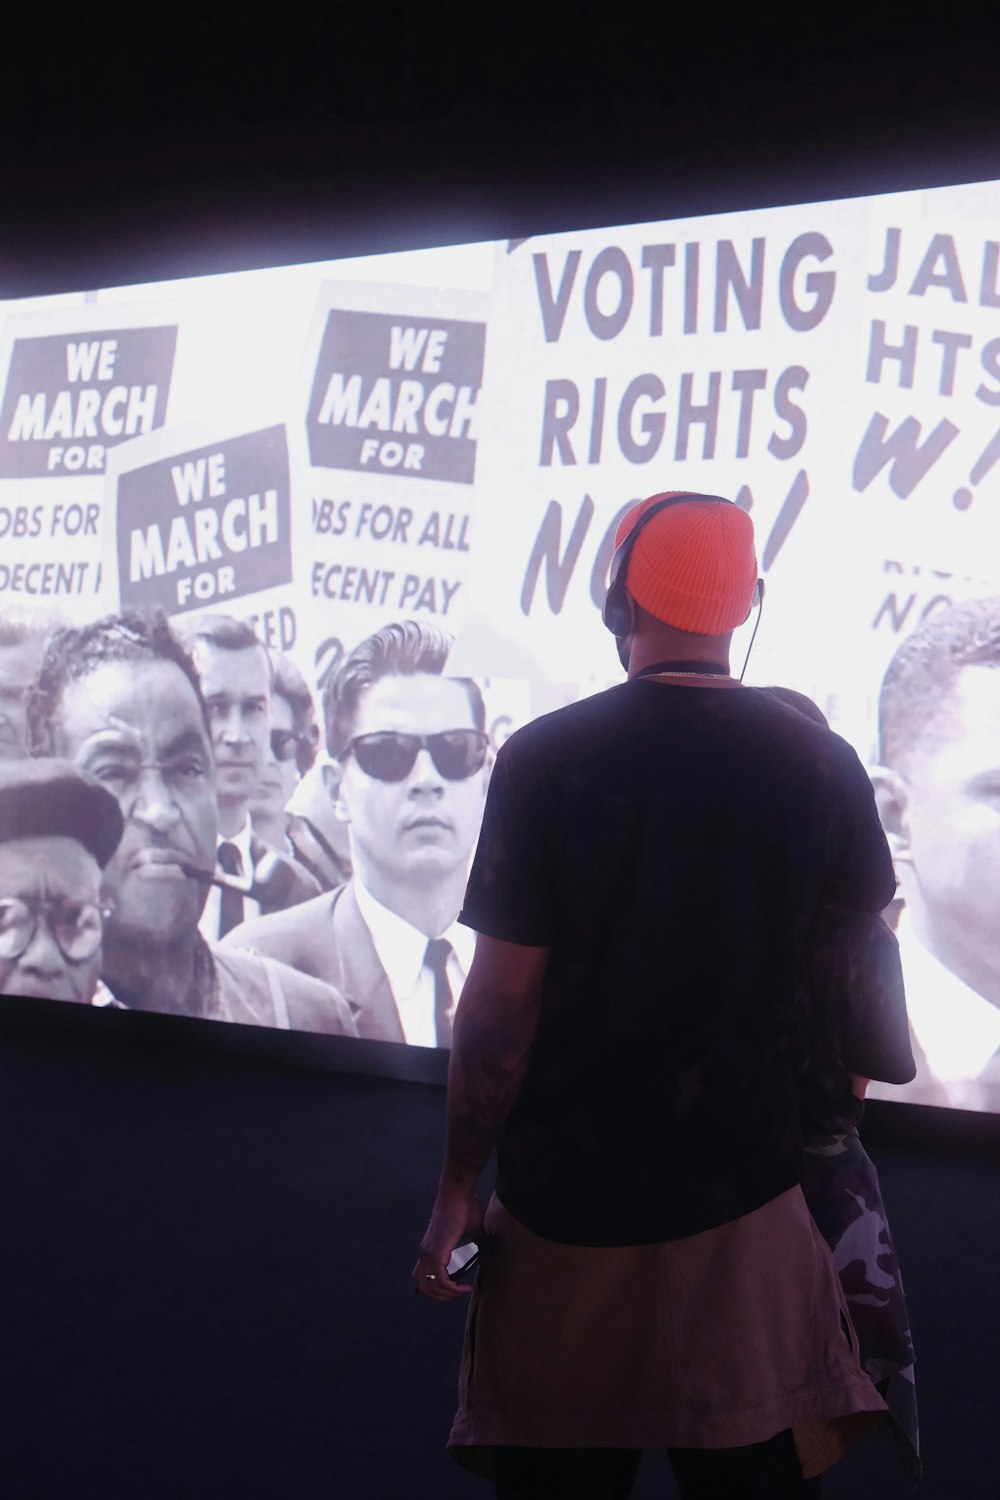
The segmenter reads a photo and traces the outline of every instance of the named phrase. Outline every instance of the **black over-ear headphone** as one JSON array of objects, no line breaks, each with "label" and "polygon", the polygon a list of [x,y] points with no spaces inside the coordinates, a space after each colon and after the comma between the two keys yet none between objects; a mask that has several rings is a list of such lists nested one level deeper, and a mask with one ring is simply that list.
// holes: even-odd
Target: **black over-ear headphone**
[{"label": "black over-ear headphone", "polygon": [[[725,497],[685,492],[663,498],[646,510],[615,551],[610,564],[608,589],[602,613],[603,622],[618,640],[629,634],[631,624],[626,585],[628,566],[636,541],[641,531],[657,514],[671,506],[692,501],[709,501],[730,505],[736,503]],[[763,600],[763,579],[758,578],[754,595],[751,599],[749,609],[753,606],[754,599]]]}]

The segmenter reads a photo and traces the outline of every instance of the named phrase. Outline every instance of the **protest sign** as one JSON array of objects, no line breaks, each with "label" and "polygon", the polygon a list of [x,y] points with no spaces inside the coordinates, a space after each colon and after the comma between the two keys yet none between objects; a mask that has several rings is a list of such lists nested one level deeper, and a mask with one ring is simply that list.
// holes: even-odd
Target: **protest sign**
[{"label": "protest sign", "polygon": [[498,251],[484,394],[484,422],[477,482],[481,515],[472,591],[475,615],[460,646],[465,664],[502,673],[517,669],[554,680],[598,681],[616,673],[614,651],[599,618],[616,525],[631,502],[662,489],[689,489],[733,497],[753,514],[771,615],[784,615],[800,591],[802,540],[816,534],[830,502],[821,485],[836,448],[829,417],[840,395],[862,290],[844,274],[857,250],[865,210],[853,203],[533,239]]},{"label": "protest sign", "polygon": [[[123,606],[159,606],[172,614],[201,605],[225,606],[248,594],[291,582],[289,463],[284,427],[274,426],[136,465],[138,455],[134,447],[117,475],[117,527],[120,600]],[[175,448],[178,434],[171,432],[170,447]]]},{"label": "protest sign", "polygon": [[98,333],[14,337],[0,412],[0,476],[20,478],[103,470],[107,450],[114,445],[164,424],[168,391],[176,341],[176,327],[102,329]]},{"label": "protest sign", "polygon": [[103,499],[104,476],[111,453],[135,437],[162,428],[167,419],[177,337],[177,319],[139,307],[60,307],[5,321],[0,340],[0,533],[5,552],[0,567],[0,604],[36,607],[79,618],[100,613],[114,599],[114,583],[105,566],[110,539]]},{"label": "protest sign", "polygon": [[292,556],[293,544],[289,440],[284,424],[263,421],[244,431],[224,422],[195,424],[154,434],[120,449],[109,463],[108,502],[116,516],[115,572],[120,608],[161,609],[171,617],[210,612],[252,620],[265,643],[287,651],[295,646],[298,636]]},{"label": "protest sign", "polygon": [[[989,237],[986,215],[998,192],[988,186],[547,237],[498,248],[477,479],[479,514],[469,616],[456,655],[463,669],[599,685],[617,675],[613,646],[598,619],[617,523],[631,503],[658,490],[689,489],[735,498],[753,516],[767,601],[748,680],[788,682],[821,697],[851,737],[866,749],[873,696],[885,661],[871,633],[885,629],[886,568],[948,584],[947,597],[988,590],[989,473],[1000,455],[1000,343],[997,239]],[[749,638],[745,630],[733,650],[739,668]],[[953,196],[959,223],[945,229]]]},{"label": "protest sign", "polygon": [[905,637],[928,616],[962,598],[1000,591],[1000,558],[995,547],[998,440],[1000,425],[1000,299],[995,216],[1000,197],[993,184],[873,199],[863,256],[856,273],[863,289],[853,351],[836,420],[840,441],[835,476],[839,494],[841,599],[836,614],[837,648],[825,666],[839,726],[864,754],[875,754],[874,720],[879,684],[890,659]]},{"label": "protest sign", "polygon": [[332,281],[321,287],[304,364],[304,404],[308,451],[309,533],[296,566],[311,604],[312,647],[317,674],[323,679],[357,641],[390,620],[409,616],[434,620],[454,634],[465,606],[464,583],[472,541],[480,392],[485,348],[487,298],[474,292]]}]

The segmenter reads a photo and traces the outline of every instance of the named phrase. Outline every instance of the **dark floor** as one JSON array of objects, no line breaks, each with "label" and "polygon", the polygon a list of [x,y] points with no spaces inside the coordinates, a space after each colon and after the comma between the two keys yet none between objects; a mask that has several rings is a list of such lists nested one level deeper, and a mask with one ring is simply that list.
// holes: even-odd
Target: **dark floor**
[{"label": "dark floor", "polygon": [[[491,1492],[458,1472],[442,1452],[453,1401],[462,1312],[416,1300],[407,1281],[435,1179],[442,1129],[442,1091],[430,1085],[341,1075],[190,1045],[191,1030],[157,1017],[137,1035],[46,1005],[0,1016],[0,1154],[4,1232],[0,1239],[0,1495],[5,1500],[373,1500],[463,1500]],[[922,1500],[997,1500],[1000,1465],[996,1370],[1000,1323],[996,1268],[1000,1221],[995,1155],[892,1141],[873,1145],[907,1278],[917,1347],[926,1472]],[[855,1452],[828,1481],[829,1500],[888,1500],[905,1493],[889,1446],[874,1439]],[[650,1456],[636,1489],[640,1500],[674,1493],[662,1458]]]}]

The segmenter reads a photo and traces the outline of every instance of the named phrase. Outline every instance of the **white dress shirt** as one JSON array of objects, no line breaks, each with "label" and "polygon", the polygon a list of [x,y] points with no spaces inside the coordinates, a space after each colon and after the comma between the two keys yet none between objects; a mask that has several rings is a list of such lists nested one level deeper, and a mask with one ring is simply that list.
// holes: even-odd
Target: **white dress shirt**
[{"label": "white dress shirt", "polygon": [[[253,879],[254,863],[251,853],[252,824],[248,816],[243,826],[236,834],[225,836],[220,833],[217,837],[217,849],[225,842],[236,846],[240,854],[244,873],[242,880],[248,890]],[[205,905],[198,926],[203,937],[214,946],[219,940],[221,890],[212,884],[209,889]],[[244,920],[261,915],[259,903],[244,896],[243,904]],[[215,871],[236,884],[236,878],[223,872],[217,858]]]},{"label": "white dress shirt", "polygon": [[[382,904],[355,878],[354,890],[361,916],[371,935],[378,959],[386,974],[397,1008],[407,1044],[435,1047],[437,1043],[435,1020],[435,980],[424,961],[429,937]],[[452,951],[447,960],[446,972],[454,1003],[457,1002],[474,954],[476,934],[456,920],[439,936],[451,944]]]}]

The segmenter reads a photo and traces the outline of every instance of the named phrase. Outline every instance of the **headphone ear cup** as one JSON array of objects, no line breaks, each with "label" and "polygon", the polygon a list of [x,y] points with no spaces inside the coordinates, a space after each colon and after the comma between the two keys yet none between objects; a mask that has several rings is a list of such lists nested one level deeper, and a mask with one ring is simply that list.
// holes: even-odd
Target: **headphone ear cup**
[{"label": "headphone ear cup", "polygon": [[622,638],[628,634],[631,622],[624,587],[617,577],[609,588],[605,601],[602,614],[604,624],[616,638]]}]

